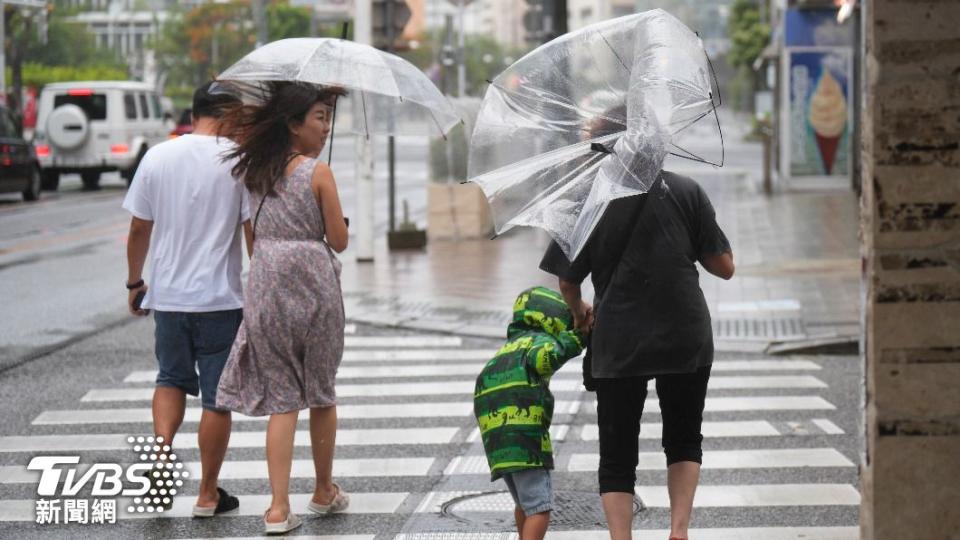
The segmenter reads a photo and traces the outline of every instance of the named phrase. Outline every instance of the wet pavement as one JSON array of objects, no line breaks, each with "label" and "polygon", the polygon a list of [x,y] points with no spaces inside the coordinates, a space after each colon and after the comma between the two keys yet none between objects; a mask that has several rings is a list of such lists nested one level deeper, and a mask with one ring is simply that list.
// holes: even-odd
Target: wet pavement
[{"label": "wet pavement", "polygon": [[[859,218],[856,194],[849,190],[810,192],[780,192],[768,197],[762,193],[759,143],[729,142],[727,166],[720,168],[677,161],[666,167],[694,178],[706,189],[733,247],[737,269],[734,279],[726,282],[701,271],[701,283],[713,315],[717,340],[741,343],[747,350],[760,343],[817,336],[858,335],[860,270],[858,236]],[[518,228],[492,240],[431,241],[424,251],[388,252],[384,241],[378,242],[374,263],[356,263],[347,251],[343,275],[348,316],[356,320],[401,327],[440,330],[484,336],[501,336],[515,295],[528,286],[541,285],[556,287],[556,278],[538,270],[539,259],[550,241],[546,234],[536,229]]]}]

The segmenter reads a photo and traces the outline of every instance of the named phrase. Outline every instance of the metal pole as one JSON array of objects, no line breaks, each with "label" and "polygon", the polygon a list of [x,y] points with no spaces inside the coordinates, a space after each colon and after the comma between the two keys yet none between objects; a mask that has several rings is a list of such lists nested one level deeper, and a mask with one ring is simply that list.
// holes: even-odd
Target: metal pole
[{"label": "metal pole", "polygon": [[264,45],[268,42],[268,35],[265,10],[265,0],[253,0],[252,4],[254,21],[257,33],[257,39],[255,47],[258,48]]},{"label": "metal pole", "polygon": [[[358,262],[374,262],[374,164],[372,150],[369,139],[368,126],[371,120],[367,115],[370,111],[364,107],[363,92],[357,91],[353,95],[354,109],[353,117],[356,124],[356,159],[355,176],[357,200],[357,228],[355,238],[357,242],[356,258]],[[354,39],[358,44],[372,45],[372,0],[355,0]]]},{"label": "metal pole", "polygon": [[465,13],[466,5],[465,0],[459,0],[458,17],[458,24],[459,28],[458,35],[457,73],[458,93],[458,97],[465,97],[466,78],[465,59]]},{"label": "metal pole", "polygon": [[[389,121],[389,126],[391,134],[388,135],[387,145],[388,177],[388,229],[390,233],[395,231],[395,210],[396,203],[395,199],[396,195],[395,176],[395,140],[392,134],[393,120],[391,111]],[[385,7],[385,22],[386,52],[392,53],[394,48],[394,5],[393,0],[386,0]]]},{"label": "metal pole", "polygon": [[5,2],[0,0],[0,103],[5,104],[7,100],[6,93],[5,70],[5,38]]}]

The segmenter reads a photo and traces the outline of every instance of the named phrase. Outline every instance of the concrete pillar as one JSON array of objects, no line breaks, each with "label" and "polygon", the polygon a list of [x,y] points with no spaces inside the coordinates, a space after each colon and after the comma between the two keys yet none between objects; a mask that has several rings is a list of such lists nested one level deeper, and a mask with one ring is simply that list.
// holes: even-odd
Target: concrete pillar
[{"label": "concrete pillar", "polygon": [[960,26],[960,2],[944,0],[873,0],[863,3],[865,52],[863,57],[864,91],[862,135],[863,183],[861,234],[863,238],[865,310],[866,444],[862,473],[861,535],[866,539],[953,539],[960,533],[960,332]]}]

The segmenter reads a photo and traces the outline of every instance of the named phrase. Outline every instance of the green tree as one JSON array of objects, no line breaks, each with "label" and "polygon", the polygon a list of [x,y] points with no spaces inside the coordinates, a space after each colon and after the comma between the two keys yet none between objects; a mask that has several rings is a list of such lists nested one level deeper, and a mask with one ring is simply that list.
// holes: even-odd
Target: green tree
[{"label": "green tree", "polygon": [[286,3],[270,3],[266,11],[269,41],[297,37],[308,37],[310,34],[311,16],[309,8],[291,6]]},{"label": "green tree", "polygon": [[732,7],[729,22],[729,29],[731,44],[728,60],[733,67],[750,67],[769,42],[770,36],[770,27],[761,21],[758,7],[754,0],[735,0]]},{"label": "green tree", "polygon": [[770,26],[761,21],[758,7],[754,0],[735,0],[732,6],[729,22],[731,48],[727,56],[728,63],[735,68],[735,75],[728,83],[727,90],[734,108],[742,110],[751,108],[753,92],[757,89],[758,79],[752,65],[770,41]]},{"label": "green tree", "polygon": [[19,99],[23,86],[41,86],[49,82],[90,78],[91,74],[111,74],[115,78],[126,78],[127,66],[115,52],[98,49],[92,36],[82,24],[69,22],[67,12],[55,11],[49,14],[46,42],[42,41],[38,31],[40,12],[36,10],[22,10],[12,6],[5,6],[5,30],[7,39],[4,45],[8,69],[3,75],[11,92],[10,105],[17,111],[20,106]]}]

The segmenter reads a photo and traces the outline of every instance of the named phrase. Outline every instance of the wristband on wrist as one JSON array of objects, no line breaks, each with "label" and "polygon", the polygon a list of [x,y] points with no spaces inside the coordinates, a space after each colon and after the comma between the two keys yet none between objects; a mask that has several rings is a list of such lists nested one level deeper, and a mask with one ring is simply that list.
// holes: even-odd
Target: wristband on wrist
[{"label": "wristband on wrist", "polygon": [[144,286],[144,281],[145,280],[141,279],[134,283],[126,283],[125,285],[128,290],[134,290],[140,288]]}]

